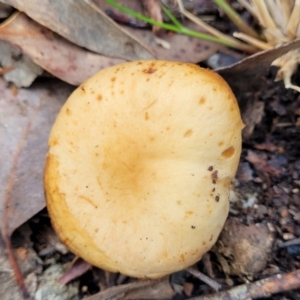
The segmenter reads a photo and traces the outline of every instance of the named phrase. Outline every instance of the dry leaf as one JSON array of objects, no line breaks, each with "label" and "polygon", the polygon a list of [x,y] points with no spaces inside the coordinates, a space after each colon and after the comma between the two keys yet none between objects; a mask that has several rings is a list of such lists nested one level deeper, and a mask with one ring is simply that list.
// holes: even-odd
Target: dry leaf
[{"label": "dry leaf", "polygon": [[[190,11],[194,14],[196,15],[201,14],[207,14],[216,12],[218,9],[218,7],[213,0],[192,0],[194,1],[188,0],[182,0],[183,5],[186,10]],[[178,8],[177,0],[163,0],[163,1],[168,7],[171,11],[171,12],[177,16],[181,16],[181,12]]]},{"label": "dry leaf", "polygon": [[23,0],[1,0],[2,3],[8,4],[25,13],[37,22],[57,33],[61,35],[70,41],[80,46],[95,52],[106,56],[122,58],[126,60],[149,59],[153,58],[153,55],[133,37],[127,34],[98,8],[92,2],[92,0],[85,0],[81,1],[75,0],[27,0],[25,5]]},{"label": "dry leaf", "polygon": [[246,92],[251,92],[256,91],[263,88],[264,80],[263,82],[262,77],[266,75],[269,69],[271,64],[276,58],[281,56],[291,50],[296,49],[300,47],[300,39],[295,41],[273,49],[260,52],[250,56],[233,65],[223,68],[216,69],[217,72],[226,80],[233,90],[236,95]]},{"label": "dry leaf", "polygon": [[70,267],[66,270],[62,276],[60,277],[59,282],[63,284],[66,284],[75,279],[79,277],[88,271],[92,266],[88,263],[79,257],[75,257],[75,258],[72,262]]},{"label": "dry leaf", "polygon": [[[268,71],[273,60],[292,50],[300,47],[300,39],[290,43],[270,50],[263,51],[248,57],[230,66],[216,69],[216,70],[228,83],[238,99],[243,121],[247,125],[243,133],[243,138],[246,139],[250,138],[255,127],[262,119],[264,111],[264,103],[257,100],[257,97],[253,97],[252,93],[265,90],[267,82],[264,78]],[[249,94],[244,94],[249,92]]]},{"label": "dry leaf", "polygon": [[[135,28],[128,26],[121,26],[125,31],[132,35],[149,47],[157,59],[164,60],[182,61],[183,62],[197,63],[206,59],[218,51],[220,51],[225,48],[218,44],[171,32],[159,36],[170,45],[170,49],[166,49],[156,43],[155,36],[150,30]],[[114,15],[119,15],[121,19],[125,17],[128,18],[132,18],[127,16],[104,1],[106,0],[94,0],[94,2],[101,10],[106,11],[112,10]],[[139,13],[143,13],[141,4],[139,0],[120,0],[117,2]],[[188,21],[183,24],[189,28],[199,31],[199,27],[191,22]]]},{"label": "dry leaf", "polygon": [[[175,33],[170,33],[162,38],[170,44],[170,49],[166,49],[157,44],[155,40],[155,37],[151,31],[147,31],[140,29],[134,29],[129,27],[124,29],[134,35],[140,40],[147,44],[153,52],[158,59],[165,60],[179,61],[183,62],[196,63],[200,62],[206,59],[210,56],[223,48],[223,46],[213,43],[205,41],[195,38]],[[190,29],[194,26],[191,24]]]},{"label": "dry leaf", "polygon": [[48,148],[47,141],[50,129],[61,106],[72,90],[73,88],[66,84],[56,81],[46,82],[43,84],[35,84],[32,88],[26,89],[20,89],[16,96],[4,80],[0,78],[0,91],[1,95],[0,104],[0,140],[6,145],[0,148],[0,163],[1,167],[0,178],[2,185],[0,192],[0,227],[3,235],[8,236],[18,227],[43,208],[45,207],[44,192],[42,179],[43,177],[43,167],[46,153]]},{"label": "dry leaf", "polygon": [[0,39],[14,45],[33,60],[37,64],[56,77],[73,85],[78,85],[103,68],[123,62],[124,60],[102,56],[87,50],[71,43],[57,34],[37,23],[23,13],[18,12],[6,21],[0,28]]}]

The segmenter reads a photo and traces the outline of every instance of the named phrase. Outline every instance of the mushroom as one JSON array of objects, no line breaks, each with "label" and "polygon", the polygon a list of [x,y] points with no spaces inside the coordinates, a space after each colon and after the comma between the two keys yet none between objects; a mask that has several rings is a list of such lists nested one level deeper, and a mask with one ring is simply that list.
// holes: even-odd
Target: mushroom
[{"label": "mushroom", "polygon": [[59,113],[51,131],[44,180],[48,208],[52,223],[59,237],[74,253],[93,265],[106,270],[140,278],[157,278],[185,268],[197,262],[215,243],[228,215],[230,185],[238,165],[241,149],[241,131],[243,126],[237,102],[227,83],[216,73],[192,64],[164,61],[136,61],[121,64],[103,70],[88,79],[71,94]]}]

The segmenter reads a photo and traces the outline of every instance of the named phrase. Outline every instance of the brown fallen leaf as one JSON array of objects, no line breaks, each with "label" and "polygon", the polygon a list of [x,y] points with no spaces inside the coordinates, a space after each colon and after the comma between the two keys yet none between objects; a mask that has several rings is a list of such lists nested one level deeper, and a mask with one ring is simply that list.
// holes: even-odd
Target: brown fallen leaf
[{"label": "brown fallen leaf", "polygon": [[92,266],[88,263],[79,257],[75,257],[75,258],[72,262],[70,267],[66,270],[59,280],[60,283],[65,284],[66,284],[82,275],[92,268]]},{"label": "brown fallen leaf", "polygon": [[15,46],[28,56],[37,64],[50,73],[64,81],[74,85],[78,85],[98,71],[106,67],[120,63],[125,61],[120,59],[103,56],[92,52],[73,44],[55,33],[34,21],[23,13],[17,12],[7,20],[0,27],[0,39],[5,41]]},{"label": "brown fallen leaf", "polygon": [[248,139],[250,138],[256,125],[261,121],[264,111],[264,103],[258,100],[258,96],[252,95],[257,91],[264,91],[267,85],[267,80],[263,80],[270,68],[272,61],[293,49],[300,48],[300,39],[282,46],[269,50],[259,52],[248,57],[230,66],[219,68],[215,70],[227,81],[238,99],[243,121],[247,125],[243,132],[243,138]]},{"label": "brown fallen leaf", "polygon": [[266,75],[272,63],[275,59],[292,50],[300,47],[300,39],[295,41],[273,49],[259,52],[248,57],[242,60],[237,63],[227,67],[215,69],[228,83],[234,91],[235,95],[239,95],[245,92],[251,92],[256,91],[260,89],[263,90],[264,84],[262,77]]},{"label": "brown fallen leaf", "polygon": [[75,0],[67,0],[63,1],[57,0],[27,0],[25,5],[23,0],[1,0],[1,2],[12,6],[19,10],[24,12],[30,17],[39,23],[64,37],[70,41],[80,46],[95,52],[106,56],[122,58],[126,60],[149,59],[153,58],[152,53],[138,41],[134,37],[127,34],[115,23],[108,17],[94,4],[92,0],[85,0],[81,1]]},{"label": "brown fallen leaf", "polygon": [[55,81],[37,85],[29,89],[20,89],[16,95],[9,87],[4,80],[0,78],[0,91],[1,95],[0,106],[0,140],[4,142],[5,147],[0,147],[0,163],[1,167],[0,178],[3,187],[0,191],[0,229],[6,249],[9,260],[20,288],[23,294],[24,298],[28,299],[28,292],[25,287],[24,278],[18,264],[12,249],[10,238],[13,231],[30,218],[45,206],[43,186],[43,168],[47,146],[48,135],[52,124],[57,113],[62,104],[72,90],[70,86],[61,82]]},{"label": "brown fallen leaf", "polygon": [[4,236],[10,236],[13,231],[39,211],[45,207],[43,184],[42,180],[43,176],[43,168],[45,157],[47,150],[47,142],[49,131],[60,108],[63,103],[72,90],[72,87],[56,80],[42,84],[37,84],[28,89],[20,89],[16,96],[14,95],[3,79],[0,79],[0,91],[1,95],[0,106],[0,139],[5,146],[0,148],[0,163],[1,167],[0,178],[3,187],[0,191],[0,228]]},{"label": "brown fallen leaf", "polygon": [[[141,29],[123,25],[122,27],[125,31],[134,36],[144,44],[148,46],[154,54],[157,59],[164,60],[182,61],[183,62],[198,63],[206,59],[218,51],[222,51],[225,47],[221,45],[180,34],[169,32],[160,35],[160,38],[170,45],[169,49],[164,48],[156,42],[155,35],[149,30]],[[113,11],[113,14],[120,16],[120,18],[127,17],[129,16],[110,6],[105,0],[94,0],[94,2],[102,11]],[[139,13],[143,13],[141,2],[138,0],[120,0],[117,2]],[[199,27],[190,21],[184,21],[185,26],[194,30],[199,30]]]},{"label": "brown fallen leaf", "polygon": [[[182,0],[183,5],[185,9],[191,12],[196,15],[201,14],[209,14],[218,11],[218,7],[214,1],[210,0],[192,0],[194,1],[188,0]],[[178,5],[177,0],[164,0],[165,5],[171,10],[171,12],[177,16],[181,16],[181,13],[178,7]]]},{"label": "brown fallen leaf", "polygon": [[[181,62],[198,63],[206,59],[218,51],[221,51],[224,47],[215,43],[205,41],[187,36],[181,35],[174,33],[169,33],[161,38],[166,41],[170,45],[170,49],[166,49],[157,44],[155,37],[151,31],[147,31],[140,29],[136,29],[128,27],[124,29],[134,35],[140,40],[147,44],[153,52],[158,59],[164,60],[181,61]],[[190,29],[194,26],[191,24]]]}]

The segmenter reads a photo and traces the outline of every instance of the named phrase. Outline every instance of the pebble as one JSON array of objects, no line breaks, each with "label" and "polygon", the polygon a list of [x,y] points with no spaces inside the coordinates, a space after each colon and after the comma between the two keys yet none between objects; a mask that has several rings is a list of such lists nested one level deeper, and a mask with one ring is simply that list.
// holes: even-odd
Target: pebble
[{"label": "pebble", "polygon": [[287,218],[289,216],[289,212],[287,208],[283,208],[280,210],[280,214],[282,218]]},{"label": "pebble", "polygon": [[267,226],[271,233],[272,232],[276,232],[276,228],[275,227],[272,223],[268,222],[267,225]]},{"label": "pebble", "polygon": [[290,240],[295,238],[295,236],[293,234],[289,233],[284,233],[283,235],[283,239],[286,240]]}]

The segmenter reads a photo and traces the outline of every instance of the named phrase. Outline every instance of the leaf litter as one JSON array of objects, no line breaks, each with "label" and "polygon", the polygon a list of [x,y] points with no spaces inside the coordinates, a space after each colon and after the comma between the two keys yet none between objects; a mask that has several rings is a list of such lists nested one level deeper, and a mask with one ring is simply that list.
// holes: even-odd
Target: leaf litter
[{"label": "leaf litter", "polygon": [[[4,22],[0,27],[0,39],[14,46],[25,54],[34,62],[52,75],[66,82],[76,86],[80,84],[98,71],[106,67],[123,62],[125,60],[105,56],[86,50],[72,43],[31,19],[23,13],[17,12]],[[8,76],[7,80],[10,81]]]},{"label": "leaf litter", "polygon": [[84,47],[90,50],[103,55],[120,58],[127,60],[148,59],[154,58],[151,52],[133,37],[128,35],[89,0],[80,1],[74,0],[58,1],[60,0],[41,0],[43,1],[33,0],[27,1],[25,6],[23,0],[1,0],[1,2],[12,6],[25,13],[35,21],[57,33],[79,46]]},{"label": "leaf litter", "polygon": [[[10,236],[12,232],[33,215],[44,207],[43,189],[41,184],[42,172],[40,168],[43,163],[43,157],[47,149],[46,142],[49,131],[55,116],[61,105],[73,88],[58,81],[52,82],[47,81],[37,83],[27,90],[20,89],[16,96],[14,90],[4,82],[0,80],[0,87],[3,97],[0,102],[1,123],[0,136],[6,141],[13,140],[8,145],[7,149],[2,149],[1,158],[1,166],[7,166],[1,170],[0,177],[9,189],[0,192],[1,199],[9,199],[9,204],[6,208],[8,201],[0,202],[0,212],[2,219],[1,228],[3,236]],[[248,97],[242,98],[244,102],[251,102],[253,91],[264,90],[268,82],[260,79],[268,72],[270,61],[292,49],[299,47],[299,40],[289,44],[251,56],[234,65],[217,70],[230,84],[238,97],[248,91]],[[257,152],[248,152],[248,172],[250,167],[253,180],[246,182],[258,184],[267,181],[267,189],[272,187],[270,183],[277,177],[284,176],[285,172],[282,168],[286,163],[278,156],[261,155]],[[39,24],[31,20],[35,24],[32,26],[42,33],[41,27],[47,32],[49,36],[53,35],[64,42],[62,49],[66,50],[76,47],[86,54],[90,53],[98,55],[80,47],[82,41],[72,43]],[[131,286],[117,286],[107,289],[106,294],[124,298],[124,293],[131,291]],[[272,139],[267,141],[261,140],[257,147],[254,145],[255,151],[265,151],[265,146],[258,146],[270,144],[274,145],[271,149],[283,149]],[[265,117],[261,116],[248,123],[253,126],[248,135],[249,141],[256,133],[255,128],[261,125]],[[288,199],[283,193],[291,190],[289,186],[275,185],[275,196]],[[298,212],[293,203],[287,213],[284,207],[280,206],[280,212],[282,219],[289,213],[296,217]],[[29,40],[22,46],[20,40],[16,41],[11,37],[11,43],[19,46],[26,53],[25,49],[31,49]],[[282,231],[279,227],[274,229],[268,224],[272,232],[278,231],[282,237],[292,237],[292,233]],[[142,29],[125,28],[133,32],[130,36],[137,36],[136,32],[140,31],[141,36],[145,36]],[[17,7],[21,5],[21,1],[2,1]],[[196,63],[201,60],[195,56],[182,54],[179,58],[192,56]],[[176,59],[176,53],[173,57],[169,51],[165,51],[166,59],[170,54],[172,59]],[[90,299],[109,299],[99,297],[104,291]],[[146,53],[155,53],[155,50],[147,50],[152,47],[146,46]],[[285,119],[287,111],[283,111],[280,116]],[[178,42],[185,36],[171,35],[171,37],[179,37]],[[72,84],[76,85],[80,78],[75,78]],[[146,293],[143,286],[141,295],[151,295]],[[262,103],[262,96],[257,96],[258,102]],[[248,114],[252,115],[254,110],[248,109]],[[29,179],[25,178],[27,174],[34,175]],[[240,102],[241,108],[248,105]],[[52,75],[59,77],[53,70]],[[24,19],[30,19],[22,13]],[[298,177],[294,175],[296,185]],[[153,281],[149,289],[153,290]],[[46,70],[41,61],[39,64]],[[84,1],[90,5],[92,1]],[[29,54],[37,46],[33,46]],[[289,227],[282,225],[284,230]],[[47,0],[45,7],[49,8]],[[268,196],[266,201],[270,201],[270,196]],[[246,224],[251,222],[246,218]],[[143,41],[140,45],[148,44]],[[70,48],[65,47],[68,42]],[[179,47],[177,53],[182,52]],[[50,102],[45,105],[44,100]],[[22,255],[22,248],[18,253]],[[216,47],[215,51],[222,48]],[[276,104],[276,109],[281,105]],[[36,1],[30,1],[32,5]],[[245,111],[242,111],[245,119]],[[277,199],[274,205],[278,205]],[[164,284],[164,290],[168,285]],[[62,259],[64,254],[60,254]],[[269,266],[267,270],[271,272]],[[67,2],[71,5],[72,1]],[[39,38],[43,39],[42,34]],[[33,59],[34,55],[30,54]],[[47,25],[50,29],[54,29]]]},{"label": "leaf litter", "polygon": [[3,184],[0,192],[0,228],[9,235],[17,228],[39,211],[45,207],[42,178],[44,161],[47,150],[47,140],[50,129],[61,106],[73,88],[67,84],[54,80],[51,82],[37,84],[27,89],[19,89],[16,95],[2,78],[0,84],[1,97],[0,104],[0,140],[5,141],[5,147],[1,147],[0,153],[1,167],[0,179]]}]

